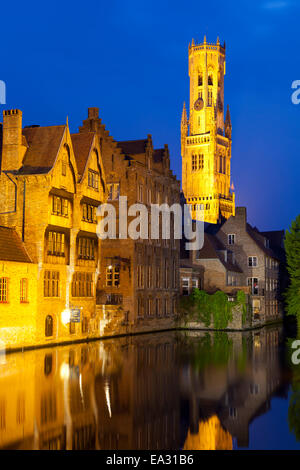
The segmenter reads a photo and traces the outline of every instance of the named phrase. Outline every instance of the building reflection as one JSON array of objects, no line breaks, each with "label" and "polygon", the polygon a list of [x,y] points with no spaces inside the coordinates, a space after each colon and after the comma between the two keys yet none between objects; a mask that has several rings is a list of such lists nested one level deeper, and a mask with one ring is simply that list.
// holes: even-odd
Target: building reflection
[{"label": "building reflection", "polygon": [[0,358],[0,449],[164,449],[231,449],[235,437],[239,446],[248,447],[249,441],[248,432],[251,421],[268,410],[270,398],[276,394],[285,392],[288,381],[282,373],[283,369],[278,352],[281,330],[275,327],[247,333],[229,333],[217,338],[213,333],[197,332],[190,334],[174,332],[135,336],[13,354]]},{"label": "building reflection", "polygon": [[[226,335],[226,341],[223,347],[218,346],[220,354],[219,359],[225,358],[227,362],[223,364],[213,359],[210,363],[209,356],[206,364],[199,370],[190,363],[182,368],[181,387],[182,397],[185,404],[185,411],[189,413],[189,428],[187,439],[192,435],[197,436],[201,430],[203,423],[209,424],[213,418],[215,425],[215,436],[210,439],[212,448],[222,448],[225,441],[229,445],[226,432],[230,434],[236,441],[237,447],[249,447],[249,427],[252,421],[269,410],[270,406],[270,399],[275,396],[282,396],[286,397],[289,384],[289,378],[286,374],[283,365],[283,359],[279,352],[282,337],[281,329],[277,327],[270,327],[246,333],[219,333],[210,335],[210,341],[222,341],[219,336]],[[200,339],[206,335],[201,333],[192,337],[192,345],[196,351]],[[223,444],[219,447],[214,447],[219,435],[223,436]],[[210,426],[207,432],[212,434]],[[189,444],[185,441],[185,448]],[[200,445],[201,440],[197,440]],[[204,449],[206,444],[204,439]]]}]

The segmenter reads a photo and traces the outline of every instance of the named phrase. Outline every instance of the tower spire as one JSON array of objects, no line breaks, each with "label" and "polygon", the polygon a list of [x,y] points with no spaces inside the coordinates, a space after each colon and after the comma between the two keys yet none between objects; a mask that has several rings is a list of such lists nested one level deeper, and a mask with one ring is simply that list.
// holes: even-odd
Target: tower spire
[{"label": "tower spire", "polygon": [[185,102],[184,101],[183,107],[181,121],[182,124],[187,124],[187,114]]},{"label": "tower spire", "polygon": [[229,105],[227,105],[227,108],[225,122],[225,135],[226,137],[231,138],[232,130],[231,118],[230,116]]}]

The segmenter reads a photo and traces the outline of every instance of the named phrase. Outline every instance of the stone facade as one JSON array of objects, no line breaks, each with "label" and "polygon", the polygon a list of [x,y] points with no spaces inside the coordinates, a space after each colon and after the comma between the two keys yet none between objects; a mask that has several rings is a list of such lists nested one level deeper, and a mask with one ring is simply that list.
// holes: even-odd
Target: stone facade
[{"label": "stone facade", "polygon": [[225,64],[225,45],[221,46],[219,39],[216,44],[208,44],[204,37],[204,42],[200,44],[192,43],[189,48],[190,106],[189,119],[184,105],[181,122],[182,185],[187,202],[191,208],[193,219],[201,219],[203,213],[205,222],[216,223],[221,215],[226,218],[234,215],[235,205],[235,196],[231,189],[231,122],[228,108],[224,123],[224,86]]},{"label": "stone facade", "polygon": [[216,238],[221,241],[234,258],[237,265],[241,268],[242,272],[241,276],[242,284],[249,287],[254,321],[260,324],[262,324],[282,318],[282,307],[280,302],[279,275],[279,258],[269,247],[268,239],[257,230],[247,223],[247,213],[245,207],[237,207],[235,215],[222,224],[216,234]]}]

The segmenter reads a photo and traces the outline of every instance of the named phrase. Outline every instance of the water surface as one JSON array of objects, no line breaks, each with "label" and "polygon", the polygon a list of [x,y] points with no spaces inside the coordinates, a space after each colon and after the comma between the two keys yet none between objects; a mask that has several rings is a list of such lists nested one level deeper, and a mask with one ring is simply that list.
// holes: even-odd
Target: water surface
[{"label": "water surface", "polygon": [[288,347],[282,328],[276,326],[244,333],[171,332],[142,335],[4,355],[0,356],[0,449],[187,449],[300,449],[300,425],[297,412],[300,407],[300,395],[297,391],[296,373],[287,364]]}]

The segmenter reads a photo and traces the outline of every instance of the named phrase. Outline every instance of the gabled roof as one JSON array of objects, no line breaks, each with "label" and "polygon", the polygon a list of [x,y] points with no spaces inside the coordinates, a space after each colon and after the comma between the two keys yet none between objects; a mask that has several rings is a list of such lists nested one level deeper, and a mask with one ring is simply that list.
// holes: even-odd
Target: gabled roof
[{"label": "gabled roof", "polygon": [[[61,124],[60,126],[38,127],[29,127],[23,129],[23,146],[26,143],[28,147],[23,160],[23,165],[18,172],[20,174],[37,174],[48,173],[52,168],[55,162],[59,150],[66,126]],[[24,137],[26,141],[24,141]]]},{"label": "gabled roof", "polygon": [[199,250],[197,255],[197,259],[217,259],[225,266],[226,270],[241,273],[242,271],[238,265],[224,260],[220,252],[226,250],[226,249],[222,242],[212,235],[204,232],[204,244],[201,250]]},{"label": "gabled roof", "polygon": [[28,263],[32,262],[27,252],[23,243],[15,230],[16,229],[0,226],[0,260],[5,261],[11,261]]},{"label": "gabled roof", "polygon": [[91,132],[83,132],[85,133],[71,134],[71,138],[75,157],[77,165],[78,173],[82,176],[84,172],[87,161],[89,156],[95,133]]},{"label": "gabled roof", "polygon": [[145,153],[147,144],[148,144],[148,139],[143,139],[139,140],[121,141],[117,142],[117,145],[122,151],[125,155],[132,155],[141,154]]},{"label": "gabled roof", "polygon": [[278,260],[279,260],[279,258],[271,248],[267,248],[264,243],[263,239],[266,238],[262,233],[257,230],[259,229],[254,228],[248,223],[247,222],[246,227],[247,232],[256,244],[265,254]]}]

